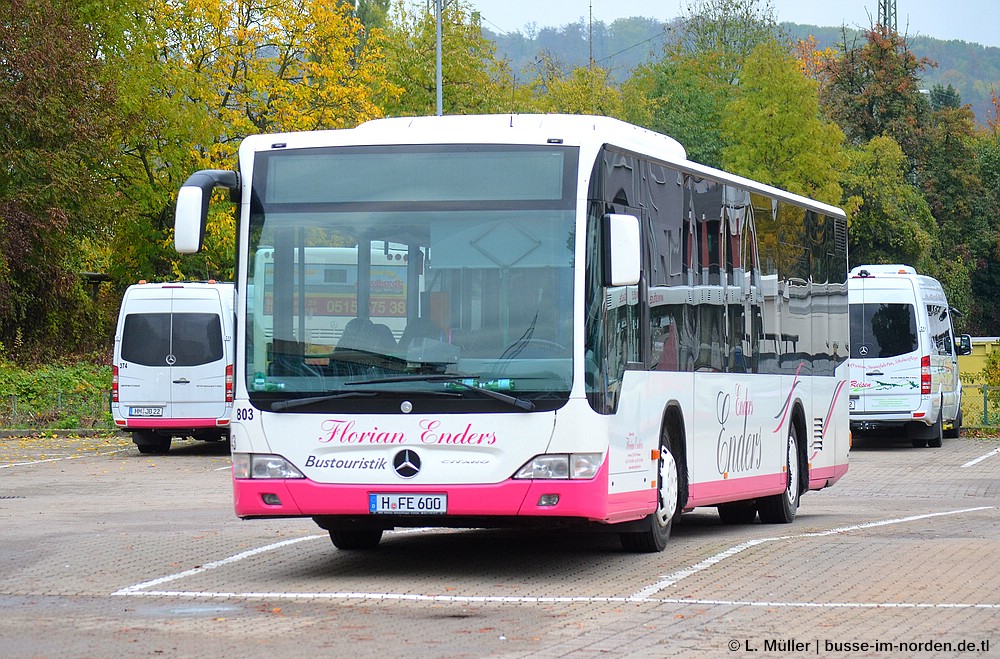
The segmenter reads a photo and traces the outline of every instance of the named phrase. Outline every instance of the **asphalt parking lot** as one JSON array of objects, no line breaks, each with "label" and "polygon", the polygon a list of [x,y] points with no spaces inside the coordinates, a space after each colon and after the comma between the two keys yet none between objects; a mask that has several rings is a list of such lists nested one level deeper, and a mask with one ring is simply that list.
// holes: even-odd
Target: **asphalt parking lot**
[{"label": "asphalt parking lot", "polygon": [[232,513],[228,451],[224,445],[178,441],[167,456],[141,456],[125,435],[107,437],[13,437],[0,440],[0,637],[7,657],[213,656],[382,656],[390,652],[424,657],[699,656],[1000,656],[1000,438],[946,440],[942,449],[913,449],[906,441],[866,440],[855,443],[849,473],[836,487],[806,496],[793,525],[723,526],[713,508],[686,515],[663,554],[639,555],[622,552],[615,536],[501,531],[409,530],[387,534],[378,550],[340,553],[310,520],[239,521]]}]

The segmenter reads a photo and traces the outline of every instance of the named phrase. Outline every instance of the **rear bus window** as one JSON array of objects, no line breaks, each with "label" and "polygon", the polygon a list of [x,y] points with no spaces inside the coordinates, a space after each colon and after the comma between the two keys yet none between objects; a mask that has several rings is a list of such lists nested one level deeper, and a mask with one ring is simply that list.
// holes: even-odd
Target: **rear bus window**
[{"label": "rear bus window", "polygon": [[851,358],[887,358],[909,353],[917,350],[918,346],[915,314],[913,304],[864,303],[850,305]]},{"label": "rear bus window", "polygon": [[[146,366],[196,366],[221,360],[224,356],[220,318],[217,314],[197,313],[152,313],[148,314],[130,314],[126,316],[123,328],[121,358],[128,362]],[[168,360],[168,355],[173,355],[173,360]]]}]

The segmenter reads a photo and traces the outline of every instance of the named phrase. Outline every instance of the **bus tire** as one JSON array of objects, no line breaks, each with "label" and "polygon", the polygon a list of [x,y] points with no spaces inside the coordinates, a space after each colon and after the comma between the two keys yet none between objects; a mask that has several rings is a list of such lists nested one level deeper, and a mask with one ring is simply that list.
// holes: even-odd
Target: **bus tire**
[{"label": "bus tire", "polygon": [[800,494],[800,463],[798,451],[797,431],[794,423],[790,423],[787,437],[786,448],[785,492],[762,498],[758,502],[758,513],[762,523],[773,524],[787,524],[793,521],[799,504]]},{"label": "bus tire", "polygon": [[141,431],[133,431],[132,438],[139,452],[143,454],[164,454],[168,453],[171,443],[171,436],[167,435],[161,435],[154,431],[150,430],[145,430]]},{"label": "bus tire", "polygon": [[337,528],[328,530],[332,542],[337,549],[342,550],[367,550],[374,549],[379,543],[383,533],[383,529],[353,528]]},{"label": "bus tire", "polygon": [[679,512],[678,507],[680,487],[678,465],[672,452],[669,432],[665,428],[661,431],[658,467],[658,503],[657,510],[649,515],[645,521],[649,526],[646,530],[635,532],[620,532],[621,543],[626,551],[648,553],[659,552],[665,549],[675,515]]}]

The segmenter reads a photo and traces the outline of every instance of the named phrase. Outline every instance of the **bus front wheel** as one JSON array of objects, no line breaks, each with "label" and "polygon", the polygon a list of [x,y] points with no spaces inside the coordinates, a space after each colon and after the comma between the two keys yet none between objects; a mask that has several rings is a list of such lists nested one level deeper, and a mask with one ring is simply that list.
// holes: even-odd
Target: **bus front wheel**
[{"label": "bus front wheel", "polygon": [[329,530],[329,535],[334,546],[341,550],[363,550],[374,549],[379,543],[383,533],[383,529],[371,529],[363,528],[359,529],[347,528],[336,528]]},{"label": "bus front wheel", "polygon": [[670,447],[670,436],[664,429],[660,439],[658,470],[658,506],[656,511],[648,516],[646,520],[648,526],[646,530],[635,532],[621,532],[620,537],[624,549],[633,552],[660,552],[665,548],[670,534],[673,519],[678,508],[679,492],[679,469]]}]

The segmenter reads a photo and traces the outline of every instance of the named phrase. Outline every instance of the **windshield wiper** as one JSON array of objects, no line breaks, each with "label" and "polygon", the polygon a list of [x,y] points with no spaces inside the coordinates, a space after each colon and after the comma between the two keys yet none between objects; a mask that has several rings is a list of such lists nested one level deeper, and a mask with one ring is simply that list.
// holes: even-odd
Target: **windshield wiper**
[{"label": "windshield wiper", "polygon": [[469,383],[464,380],[473,379],[469,376],[441,374],[410,374],[346,383],[348,385],[363,385],[419,381],[432,382],[447,382],[485,395],[523,410],[530,411],[535,410],[535,405],[530,401]]},{"label": "windshield wiper", "polygon": [[318,396],[281,400],[273,402],[270,407],[270,411],[277,411],[295,408],[321,402],[343,398],[356,397],[370,397],[378,394],[375,392],[364,392],[357,391],[353,392],[348,392]]}]

